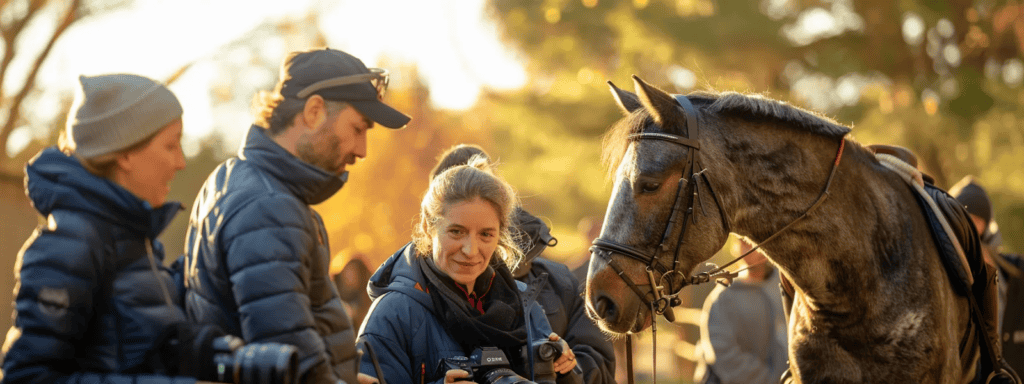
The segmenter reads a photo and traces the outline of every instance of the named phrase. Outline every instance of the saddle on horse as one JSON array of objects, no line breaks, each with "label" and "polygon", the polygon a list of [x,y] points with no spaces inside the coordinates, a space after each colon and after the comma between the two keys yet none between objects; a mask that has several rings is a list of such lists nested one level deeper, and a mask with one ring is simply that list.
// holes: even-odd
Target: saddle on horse
[{"label": "saddle on horse", "polygon": [[[982,261],[980,240],[968,213],[958,201],[943,190],[935,186],[933,179],[917,170],[917,159],[911,151],[900,147],[881,145],[868,146],[885,166],[902,176],[913,191],[925,217],[954,291],[968,300],[972,318],[959,346],[963,372],[978,372],[975,382],[988,383],[1010,383],[1021,384],[1021,379],[1009,366],[1003,358],[998,329],[998,293],[996,268]],[[794,290],[790,282],[783,277],[781,285],[787,319],[792,306]],[[975,359],[975,344],[980,348],[980,358]]]}]

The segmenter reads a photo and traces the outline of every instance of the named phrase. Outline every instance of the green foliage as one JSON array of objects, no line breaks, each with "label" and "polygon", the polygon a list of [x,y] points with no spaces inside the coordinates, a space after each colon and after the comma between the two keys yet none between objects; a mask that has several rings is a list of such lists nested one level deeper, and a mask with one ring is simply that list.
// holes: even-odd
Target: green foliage
[{"label": "green foliage", "polygon": [[[858,0],[809,1],[785,0],[737,1],[685,0],[551,0],[543,1],[491,1],[489,7],[507,42],[527,57],[531,85],[523,92],[491,96],[478,110],[491,116],[498,147],[513,170],[508,176],[555,225],[557,233],[571,233],[577,219],[601,213],[607,203],[607,184],[596,176],[605,174],[597,160],[600,133],[618,119],[604,82],[609,79],[627,87],[632,73],[668,90],[684,93],[697,89],[762,93],[825,113],[855,127],[854,134],[864,144],[885,143],[904,146],[918,153],[924,170],[946,188],[966,174],[975,174],[994,196],[996,219],[1006,228],[1024,228],[1024,219],[1010,211],[1024,203],[1024,153],[1021,149],[1020,106],[1024,96],[1020,81],[1022,40],[1013,30],[1024,30],[1023,6],[1011,1],[973,1],[957,2]],[[1010,250],[1024,251],[1024,236],[1005,236]],[[691,72],[697,84],[677,74]]]}]

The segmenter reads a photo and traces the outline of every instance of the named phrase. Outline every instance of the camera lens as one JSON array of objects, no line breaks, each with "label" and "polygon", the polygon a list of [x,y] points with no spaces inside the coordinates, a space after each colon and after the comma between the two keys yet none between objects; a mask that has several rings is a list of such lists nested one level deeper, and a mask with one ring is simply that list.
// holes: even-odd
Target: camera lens
[{"label": "camera lens", "polygon": [[235,354],[241,383],[252,384],[260,383],[273,384],[281,383],[290,384],[297,383],[297,375],[296,371],[298,364],[297,350],[294,346],[274,343],[260,343],[247,345],[239,349]]},{"label": "camera lens", "polygon": [[537,349],[538,356],[541,360],[548,361],[554,360],[559,353],[559,349],[557,344],[549,342],[546,342],[539,345]]}]

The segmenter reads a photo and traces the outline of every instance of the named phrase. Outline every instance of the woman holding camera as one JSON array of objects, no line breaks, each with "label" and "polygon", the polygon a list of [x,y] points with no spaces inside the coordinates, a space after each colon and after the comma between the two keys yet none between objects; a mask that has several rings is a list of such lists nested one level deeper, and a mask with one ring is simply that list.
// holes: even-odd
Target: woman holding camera
[{"label": "woman holding camera", "polygon": [[[543,312],[535,302],[524,304],[520,298],[525,285],[514,280],[507,266],[516,264],[521,255],[512,239],[510,223],[516,202],[515,193],[507,183],[493,174],[484,158],[474,158],[466,165],[453,167],[433,179],[422,201],[419,222],[414,229],[413,242],[397,252],[376,271],[368,286],[374,301],[359,336],[359,341],[371,344],[378,358],[384,377],[388,383],[460,383],[487,382],[482,377],[494,367],[493,361],[476,361],[482,348],[495,347],[503,352],[515,374],[529,379],[540,371],[534,346],[547,340],[558,343],[562,352],[553,360],[553,369],[560,374],[569,373],[576,365],[575,358],[567,344],[552,333]],[[368,354],[364,354],[359,371],[374,377],[378,375]],[[458,361],[466,361],[466,369],[449,369]],[[492,374],[491,380],[501,380]]]},{"label": "woman holding camera", "polygon": [[181,208],[181,204],[165,201],[172,178],[186,166],[180,144],[182,132],[182,108],[174,94],[161,84],[143,76],[121,74],[79,78],[82,89],[68,117],[66,136],[60,147],[43,149],[26,167],[26,192],[46,221],[28,240],[17,258],[14,325],[8,333],[3,349],[5,354],[0,378],[5,383],[94,383],[105,382],[194,383],[196,379],[172,376],[185,373],[181,361],[196,355],[183,350],[191,340],[179,337],[187,324],[181,304],[181,276],[163,266],[163,247],[156,238]]}]

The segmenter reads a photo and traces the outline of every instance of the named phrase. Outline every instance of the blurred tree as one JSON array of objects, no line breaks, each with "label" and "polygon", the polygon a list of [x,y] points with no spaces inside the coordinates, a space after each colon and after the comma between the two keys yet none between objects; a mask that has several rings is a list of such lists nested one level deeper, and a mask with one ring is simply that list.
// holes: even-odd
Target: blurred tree
[{"label": "blurred tree", "polygon": [[0,38],[3,44],[3,53],[0,59],[0,181],[21,183],[24,162],[48,143],[55,141],[58,130],[48,127],[43,129],[52,134],[41,140],[32,140],[31,145],[21,146],[16,153],[10,153],[9,142],[11,135],[18,129],[41,129],[30,125],[37,122],[30,119],[27,109],[37,92],[36,82],[39,71],[49,56],[53,47],[69,28],[89,16],[110,11],[125,6],[129,2],[124,0],[104,1],[75,0],[65,1],[43,0],[16,0],[0,2]]}]

